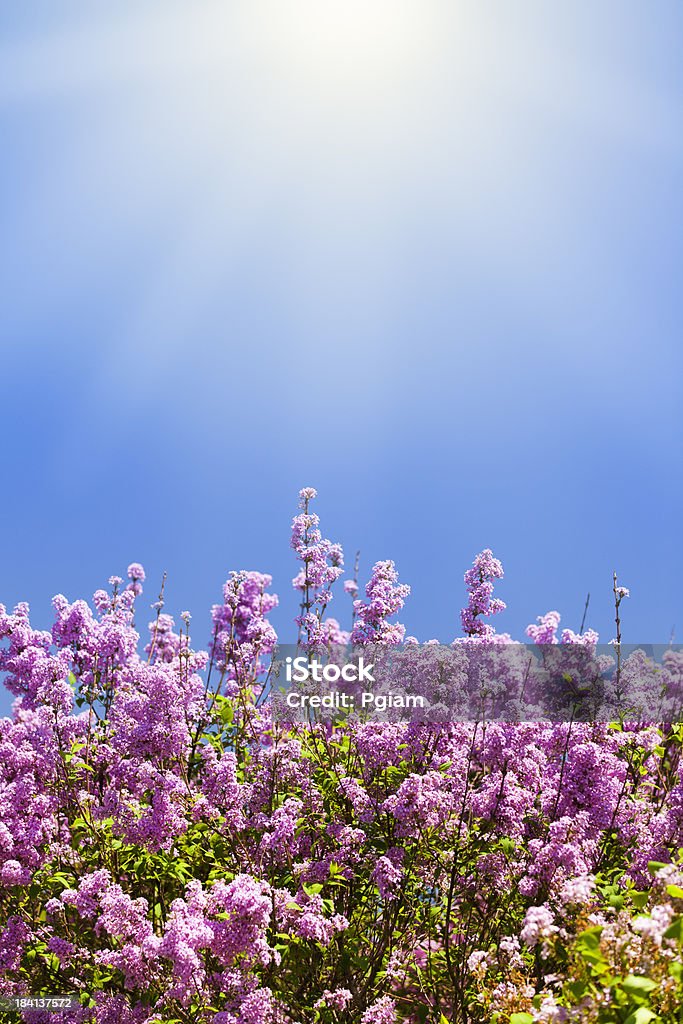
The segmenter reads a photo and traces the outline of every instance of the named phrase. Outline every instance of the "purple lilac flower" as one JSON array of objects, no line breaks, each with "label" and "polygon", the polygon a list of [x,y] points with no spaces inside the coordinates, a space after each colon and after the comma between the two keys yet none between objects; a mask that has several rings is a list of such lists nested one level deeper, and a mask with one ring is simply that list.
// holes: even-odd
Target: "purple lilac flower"
[{"label": "purple lilac flower", "polygon": [[142,584],[146,581],[146,575],[143,566],[138,563],[131,563],[128,567],[127,572],[127,576],[130,582],[127,585],[126,589],[134,594],[134,596],[139,596],[143,590]]},{"label": "purple lilac flower", "polygon": [[554,922],[553,914],[547,906],[542,906],[532,906],[527,910],[520,936],[522,940],[527,946],[532,947],[538,944],[540,940],[549,938],[560,930]]},{"label": "purple lilac flower", "polygon": [[372,1004],[363,1014],[361,1018],[361,1024],[395,1024],[396,1020],[396,1006],[395,1001],[388,996],[383,996]]},{"label": "purple lilac flower", "polygon": [[549,611],[543,616],[539,616],[537,620],[537,624],[530,624],[526,629],[526,635],[530,637],[535,644],[558,644],[556,633],[560,622],[560,614],[555,611]]},{"label": "purple lilac flower", "polygon": [[462,628],[468,636],[481,637],[490,637],[494,632],[493,626],[483,622],[482,618],[496,614],[504,610],[506,606],[502,600],[492,597],[494,580],[503,578],[504,573],[501,562],[494,557],[491,549],[486,549],[474,558],[473,567],[466,572],[464,578],[469,597],[467,606],[461,611]]},{"label": "purple lilac flower", "polygon": [[341,1012],[352,1002],[353,997],[351,992],[345,988],[338,988],[333,991],[325,989],[321,998],[314,1004],[314,1008],[319,1009],[326,1007]]},{"label": "purple lilac flower", "polygon": [[[277,601],[264,573],[234,573],[225,584],[223,604],[214,608],[214,665],[229,683],[227,699],[207,689],[207,653],[192,651],[186,629],[160,613],[143,657],[133,619],[135,588],[145,580],[141,565],[132,563],[125,591],[95,593],[94,607],[56,595],[52,631],[33,630],[25,603],[8,612],[0,605],[0,669],[16,699],[12,718],[0,719],[0,904],[0,994],[23,992],[27,953],[77,977],[93,970],[111,974],[120,991],[94,992],[94,1008],[84,1007],[54,1024],[152,1024],[200,999],[219,1024],[282,1024],[292,1018],[284,984],[296,956],[306,949],[322,967],[314,998],[322,1016],[359,1016],[364,1024],[391,1024],[399,1014],[391,996],[411,989],[414,968],[444,951],[421,933],[387,954],[372,995],[334,986],[340,938],[353,943],[362,924],[347,892],[364,892],[375,922],[418,880],[421,892],[442,885],[451,850],[491,837],[476,854],[476,872],[463,861],[456,896],[485,913],[488,900],[513,888],[527,909],[518,935],[499,936],[498,949],[454,927],[450,953],[474,978],[512,971],[522,978],[532,959],[544,985],[556,984],[541,966],[556,936],[565,944],[574,921],[603,928],[603,940],[633,956],[634,973],[648,972],[643,958],[670,955],[675,944],[664,934],[681,912],[683,875],[673,864],[652,878],[647,861],[670,859],[683,843],[683,766],[673,755],[662,727],[643,721],[605,722],[449,722],[427,731],[419,722],[352,722],[306,731],[280,729],[255,682],[261,655],[270,653],[276,637],[267,617]],[[327,645],[345,642],[349,634],[323,611],[341,566],[341,548],[322,539],[307,506],[316,493],[304,488],[295,547],[304,567],[298,583],[309,596],[300,623]],[[389,622],[408,596],[390,561],[376,564],[364,601],[356,601],[356,642],[393,645],[403,636],[403,627]],[[683,696],[683,656],[671,649],[657,667],[640,651],[622,664],[621,683],[627,689],[640,687],[654,707],[662,689]],[[494,637],[484,618],[501,609],[491,590],[503,567],[487,550],[468,573],[468,640]],[[622,884],[649,890],[649,903],[639,916],[610,913],[596,879],[613,848],[628,852]],[[532,1006],[539,1021],[563,1020],[557,1001],[524,981],[500,980],[491,997]],[[533,641],[550,645],[543,658],[579,659],[579,651],[558,648],[559,613],[548,612],[526,631]],[[139,877],[149,863],[171,865],[164,903],[157,901],[149,876]],[[49,875],[59,879],[60,895],[48,888],[26,914],[25,888]],[[563,630],[560,644],[594,646],[598,635]],[[499,669],[506,686],[522,685],[521,667],[513,660]],[[442,845],[439,857],[422,855],[432,835]],[[431,645],[428,669],[439,670],[439,645]],[[135,1000],[154,992],[155,1008]],[[187,878],[192,849],[200,851]]]},{"label": "purple lilac flower", "polygon": [[351,637],[352,644],[362,646],[375,643],[385,646],[393,646],[401,643],[405,634],[405,627],[399,623],[391,623],[387,620],[403,608],[405,600],[410,593],[410,586],[398,583],[398,575],[393,561],[379,561],[373,567],[371,577],[366,587],[366,602],[359,599],[353,602],[356,618]]},{"label": "purple lilac flower", "polygon": [[330,643],[329,628],[325,629],[322,622],[322,616],[325,608],[332,598],[331,587],[343,573],[344,556],[342,546],[323,538],[319,526],[319,516],[309,512],[310,501],[317,496],[314,488],[304,488],[299,493],[301,511],[292,521],[291,545],[303,567],[292,582],[295,589],[301,593],[301,612],[295,621],[299,628],[300,640],[306,649],[313,650],[325,647]]},{"label": "purple lilac flower", "polygon": [[267,616],[278,604],[277,596],[267,592],[273,581],[270,575],[252,571],[231,572],[223,588],[223,605],[213,605],[212,614],[214,635],[210,648],[211,655],[220,670],[226,672],[231,679],[250,665],[258,662],[259,654],[269,654],[274,650],[278,637]]}]

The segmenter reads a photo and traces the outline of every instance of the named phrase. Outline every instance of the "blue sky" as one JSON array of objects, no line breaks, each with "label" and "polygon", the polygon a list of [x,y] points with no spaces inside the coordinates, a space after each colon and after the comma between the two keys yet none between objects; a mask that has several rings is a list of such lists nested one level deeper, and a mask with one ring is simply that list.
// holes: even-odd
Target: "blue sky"
[{"label": "blue sky", "polygon": [[[281,601],[276,623],[285,636],[294,610],[289,528],[300,486],[315,485],[325,534],[360,555],[363,579],[376,559],[391,557],[414,590],[403,619],[417,637],[449,640],[457,633],[463,573],[481,547],[491,546],[507,570],[499,592],[509,605],[497,626],[519,636],[535,616],[555,607],[577,629],[587,591],[592,592],[588,623],[612,637],[611,574],[614,567],[633,596],[623,610],[625,640],[657,643],[683,634],[681,346],[683,11],[678,3],[612,2],[551,5],[522,0],[513,7],[420,0],[241,2],[136,0],[111,6],[28,1],[0,9],[0,328],[3,476],[0,602],[30,601],[37,625],[49,625],[51,595],[87,596],[134,559],[148,568],[150,603],[166,569],[168,611],[191,610],[198,644],[208,638],[208,610],[231,567],[272,572]],[[341,596],[334,611],[343,620],[349,607]]]}]

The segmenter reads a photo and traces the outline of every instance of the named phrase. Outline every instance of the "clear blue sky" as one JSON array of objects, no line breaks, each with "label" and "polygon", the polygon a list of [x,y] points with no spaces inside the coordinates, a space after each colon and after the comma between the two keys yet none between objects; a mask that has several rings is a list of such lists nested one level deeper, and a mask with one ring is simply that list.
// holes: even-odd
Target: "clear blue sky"
[{"label": "clear blue sky", "polygon": [[[587,590],[592,594],[588,623],[611,638],[611,572],[615,566],[633,595],[623,609],[625,640],[651,642],[683,637],[682,334],[683,9],[678,2],[529,2],[507,5],[409,0],[246,0],[230,4],[189,0],[123,0],[115,5],[27,0],[0,8],[0,394],[3,440],[0,552],[0,602],[30,601],[37,625],[49,625],[51,595],[86,596],[134,559],[147,566],[151,603],[165,568],[169,611],[191,610],[197,643],[208,639],[208,611],[231,567],[272,572],[282,602],[275,622],[285,636],[294,610],[289,524],[301,485],[317,486],[324,532],[361,556],[362,577],[376,559],[391,557],[414,590],[403,619],[417,637],[449,640],[457,633],[463,573],[481,547],[491,546],[507,570],[499,592],[509,606],[496,625],[519,636],[536,615],[555,608],[577,629]],[[342,596],[333,610],[342,620],[349,610]]]}]

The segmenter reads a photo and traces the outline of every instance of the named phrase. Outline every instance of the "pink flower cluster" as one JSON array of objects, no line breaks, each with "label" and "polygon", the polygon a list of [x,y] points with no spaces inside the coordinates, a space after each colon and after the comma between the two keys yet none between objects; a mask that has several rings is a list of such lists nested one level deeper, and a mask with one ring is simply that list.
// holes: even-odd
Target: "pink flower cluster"
[{"label": "pink flower cluster", "polygon": [[[55,1015],[25,1014],[38,1024],[160,1024],[167,1020],[220,1024],[382,1024],[440,1019],[486,1021],[492,1012],[530,1014],[533,1020],[556,1020],[571,996],[549,981],[574,962],[561,944],[577,939],[570,922],[603,929],[604,956],[614,960],[619,942],[636,964],[668,971],[670,938],[683,909],[680,871],[670,865],[653,879],[650,861],[671,865],[683,843],[682,733],[676,723],[620,719],[611,721],[375,721],[352,715],[336,723],[282,725],[271,714],[267,678],[278,638],[268,617],[277,603],[270,576],[255,571],[232,573],[212,611],[208,653],[192,648],[187,613],[178,628],[159,603],[143,647],[133,619],[146,574],[134,562],[126,586],[117,578],[89,604],[57,596],[52,631],[33,629],[26,604],[0,611],[0,671],[16,699],[12,717],[0,720],[0,997],[59,990],[78,994],[81,1006]],[[341,547],[325,539],[309,506],[316,492],[305,487],[292,529],[292,547],[302,567],[293,583],[302,606],[295,620],[305,652],[347,643],[377,646],[393,657],[406,632],[396,620],[410,592],[389,560],[375,564],[361,600],[353,580],[354,621],[348,633],[325,614],[344,565]],[[503,566],[487,549],[464,576],[469,600],[461,615],[464,635],[449,651],[457,666],[469,651],[510,651],[513,641],[486,621],[505,607],[492,593]],[[620,685],[644,678],[652,693],[683,686],[683,655],[672,648],[657,666],[641,654],[622,665]],[[526,630],[532,642],[577,659],[598,642],[594,632],[558,634],[560,615],[550,611]],[[420,670],[438,687],[443,661],[438,646],[429,647]],[[663,985],[656,1011],[665,1022],[675,971]],[[509,658],[506,670],[523,686],[525,658]],[[405,671],[417,646],[408,644]]]}]

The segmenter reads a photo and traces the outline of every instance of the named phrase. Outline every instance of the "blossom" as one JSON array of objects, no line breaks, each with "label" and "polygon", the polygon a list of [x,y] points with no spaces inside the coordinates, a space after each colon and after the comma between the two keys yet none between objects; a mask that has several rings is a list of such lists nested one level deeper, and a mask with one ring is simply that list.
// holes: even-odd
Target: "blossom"
[{"label": "blossom", "polygon": [[546,905],[530,907],[526,913],[520,935],[523,942],[530,947],[537,945],[540,939],[546,939],[557,933],[560,929],[555,925],[553,914]]},{"label": "blossom", "polygon": [[501,562],[493,556],[491,549],[485,549],[475,557],[472,568],[465,573],[464,579],[468,592],[468,604],[461,612],[462,627],[467,636],[488,637],[494,632],[493,627],[481,621],[485,617],[496,614],[504,610],[506,606],[502,600],[492,597],[494,585],[493,581],[502,578],[504,574]]},{"label": "blossom", "polygon": [[325,989],[321,998],[316,1001],[314,1008],[319,1009],[325,1007],[342,1012],[352,1001],[352,993],[346,988],[338,988],[333,991]]},{"label": "blossom", "polygon": [[405,627],[399,623],[390,623],[386,621],[401,610],[410,591],[410,586],[398,583],[398,575],[393,561],[378,561],[373,567],[371,577],[366,587],[367,601],[357,600],[353,602],[356,618],[350,641],[357,645],[376,643],[387,646],[397,645],[404,639]]},{"label": "blossom", "polygon": [[[92,991],[92,1004],[55,1017],[54,1024],[154,1024],[198,1013],[218,1024],[298,1024],[311,1018],[394,1024],[423,996],[432,1016],[459,1011],[463,990],[479,1017],[530,1013],[537,1021],[563,1024],[595,1009],[572,1004],[571,968],[589,929],[616,980],[624,973],[655,979],[661,1020],[674,1019],[683,991],[671,971],[682,898],[683,778],[675,732],[666,724],[609,714],[604,721],[469,719],[441,701],[447,672],[468,695],[483,681],[492,694],[511,693],[520,708],[557,677],[558,703],[585,665],[606,673],[607,710],[612,712],[614,659],[594,651],[598,634],[559,631],[560,613],[548,612],[527,628],[543,671],[530,668],[530,651],[484,621],[503,607],[492,594],[503,567],[487,548],[466,575],[465,636],[446,649],[436,641],[392,649],[406,638],[396,620],[409,593],[391,561],[376,562],[362,600],[352,580],[344,586],[354,599],[354,623],[325,613],[344,561],[340,546],[324,539],[310,506],[316,491],[305,487],[292,532],[302,645],[378,644],[367,660],[391,662],[403,687],[437,696],[443,717],[429,722],[344,719],[288,726],[274,719],[267,672],[277,639],[270,617],[277,604],[270,575],[251,571],[231,572],[211,616],[208,653],[190,646],[188,612],[177,621],[159,605],[143,641],[132,618],[145,570],[131,562],[126,589],[97,590],[92,603],[55,595],[51,630],[34,629],[27,604],[0,608],[0,671],[15,700],[11,718],[0,719],[0,996],[25,994],[28,978],[62,977],[66,985]],[[672,647],[658,660],[641,650],[621,659],[619,682],[628,699],[648,708],[676,707],[683,697],[683,655]],[[605,974],[599,1009],[612,1004]],[[651,860],[671,863],[651,874]]]},{"label": "blossom", "polygon": [[384,855],[379,857],[371,876],[375,882],[382,898],[391,898],[396,892],[400,885],[403,875],[401,869],[393,863],[392,859]]},{"label": "blossom", "polygon": [[6,885],[15,885],[23,883],[27,881],[30,873],[26,871],[18,861],[13,859],[7,859],[0,869],[0,881]]},{"label": "blossom", "polygon": [[62,966],[69,966],[72,962],[76,948],[73,943],[57,936],[51,936],[46,947],[57,956]]},{"label": "blossom", "polygon": [[526,634],[537,644],[541,644],[545,643],[556,644],[557,642],[556,632],[560,621],[560,614],[555,611],[549,611],[543,616],[539,616],[537,620],[537,625],[530,624],[526,629]]},{"label": "blossom", "polygon": [[595,888],[595,878],[591,875],[585,874],[580,876],[568,879],[562,883],[559,895],[560,900],[565,904],[582,904],[587,902],[591,897]]},{"label": "blossom", "polygon": [[201,951],[210,947],[215,934],[206,918],[206,895],[199,880],[187,884],[185,898],[180,897],[173,901],[158,953],[172,964],[172,986],[168,993],[186,1006],[198,984],[202,983],[206,975]]},{"label": "blossom", "polygon": [[646,937],[656,945],[661,947],[663,940],[664,933],[671,924],[674,913],[671,904],[663,904],[653,907],[650,915],[642,915],[635,918],[632,925],[634,931]]},{"label": "blossom", "polygon": [[129,565],[127,571],[127,576],[130,581],[125,589],[133,593],[133,595],[138,596],[142,593],[143,589],[142,585],[146,579],[145,571],[142,565],[134,562]]},{"label": "blossom", "polygon": [[274,1024],[275,1005],[271,990],[267,988],[261,988],[249,994],[242,1002],[240,1008],[240,1024]]},{"label": "blossom", "polygon": [[21,960],[26,944],[32,935],[26,923],[16,915],[10,915],[0,932],[0,978],[4,972],[11,972],[17,969]]},{"label": "blossom", "polygon": [[599,642],[599,636],[596,631],[589,629],[582,634],[578,634],[569,629],[563,629],[561,636],[561,642],[564,644],[575,644],[593,648]]},{"label": "blossom", "polygon": [[481,978],[486,974],[489,964],[489,956],[486,951],[478,950],[474,950],[467,959],[467,967],[476,977]]},{"label": "blossom", "polygon": [[[271,961],[271,952],[266,936],[272,913],[272,898],[268,884],[247,874],[240,874],[228,884],[218,881],[207,892],[207,913],[212,936],[210,944],[212,951],[222,964],[231,965],[239,955],[251,961],[267,964]],[[217,921],[212,920],[217,914],[221,919]]]},{"label": "blossom", "polygon": [[267,592],[273,581],[270,575],[252,571],[231,572],[223,588],[223,605],[213,605],[212,612],[214,634],[210,649],[211,654],[219,669],[226,672],[229,678],[233,679],[243,673],[248,673],[259,668],[259,655],[272,653],[277,641],[277,635],[267,616],[278,604],[278,596]]},{"label": "blossom", "polygon": [[374,1002],[363,1014],[361,1018],[361,1024],[395,1024],[396,1020],[396,1005],[393,999],[388,996],[383,996]]},{"label": "blossom", "polygon": [[302,567],[292,582],[295,589],[301,593],[301,610],[295,621],[299,628],[300,640],[305,649],[313,650],[327,646],[330,641],[330,626],[326,630],[322,623],[323,610],[332,599],[332,586],[343,573],[344,558],[342,546],[324,538],[319,528],[320,521],[318,515],[309,512],[309,502],[317,496],[314,488],[304,488],[300,493],[300,514],[294,517],[292,524],[291,544]]}]

